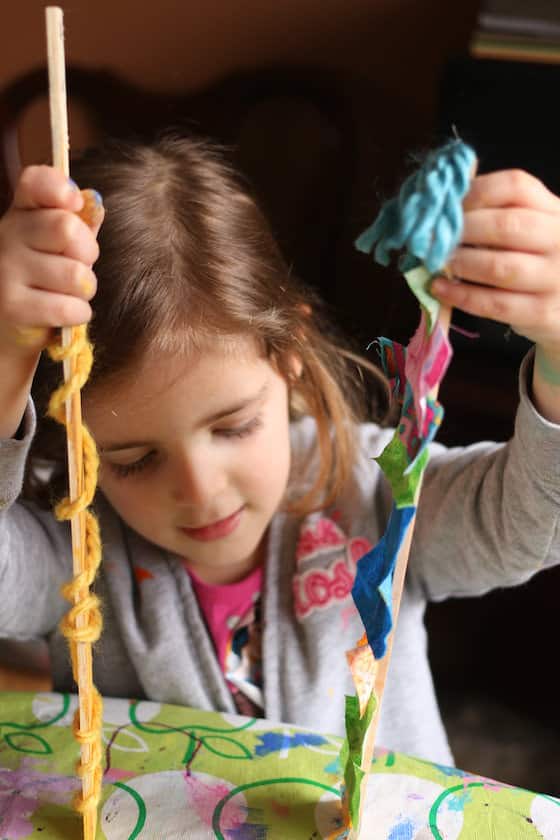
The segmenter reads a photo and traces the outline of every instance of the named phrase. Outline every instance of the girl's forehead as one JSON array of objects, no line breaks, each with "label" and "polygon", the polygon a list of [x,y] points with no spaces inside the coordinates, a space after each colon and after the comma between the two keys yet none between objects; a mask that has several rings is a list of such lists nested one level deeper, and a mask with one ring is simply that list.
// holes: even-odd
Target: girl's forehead
[{"label": "girl's forehead", "polygon": [[127,448],[130,441],[167,441],[178,438],[189,430],[202,429],[226,416],[255,410],[270,402],[274,394],[287,393],[287,384],[268,359],[257,353],[255,347],[239,347],[236,353],[215,345],[209,352],[185,356],[146,357],[141,365],[132,371],[130,379],[102,388],[92,390],[84,401],[84,418],[100,448],[106,451]]},{"label": "girl's forehead", "polygon": [[203,330],[192,329],[187,331],[183,330],[163,335],[148,343],[146,348],[141,354],[139,360],[140,366],[149,365],[154,357],[165,359],[174,358],[182,358],[185,364],[196,364],[203,358],[210,358],[216,361],[223,359],[237,359],[248,360],[264,356],[264,345],[253,336],[245,334],[233,334],[214,331],[209,333]]},{"label": "girl's forehead", "polygon": [[84,401],[93,405],[101,402],[127,399],[144,400],[157,397],[175,387],[190,384],[200,390],[205,385],[209,391],[220,385],[227,387],[229,381],[233,382],[271,366],[262,349],[254,339],[243,336],[221,336],[217,335],[175,350],[170,347],[150,347],[132,364],[107,380],[96,384]]},{"label": "girl's forehead", "polygon": [[140,359],[137,367],[136,378],[148,377],[160,381],[166,378],[168,382],[175,376],[186,376],[203,368],[208,370],[228,368],[233,371],[238,365],[241,367],[266,361],[266,355],[260,345],[252,337],[216,334],[211,336],[202,335],[187,344],[165,347],[153,347],[146,350]]}]

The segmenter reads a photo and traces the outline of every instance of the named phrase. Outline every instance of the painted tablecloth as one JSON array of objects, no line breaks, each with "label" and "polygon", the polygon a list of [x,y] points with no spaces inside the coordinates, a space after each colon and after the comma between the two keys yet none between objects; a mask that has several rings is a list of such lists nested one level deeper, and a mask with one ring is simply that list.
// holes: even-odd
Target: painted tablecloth
[{"label": "painted tablecloth", "polygon": [[[334,831],[340,817],[340,771],[337,759],[341,739],[286,725],[152,702],[105,699],[104,724],[105,771],[97,837],[107,840],[212,840],[321,840]],[[560,800],[388,751],[378,750],[372,766],[364,818],[363,840],[469,840],[535,838],[560,840]],[[77,697],[53,693],[8,693],[0,694],[0,840],[75,840],[81,839],[81,819],[71,810],[71,799],[79,784],[75,774],[77,750],[70,728]]]}]

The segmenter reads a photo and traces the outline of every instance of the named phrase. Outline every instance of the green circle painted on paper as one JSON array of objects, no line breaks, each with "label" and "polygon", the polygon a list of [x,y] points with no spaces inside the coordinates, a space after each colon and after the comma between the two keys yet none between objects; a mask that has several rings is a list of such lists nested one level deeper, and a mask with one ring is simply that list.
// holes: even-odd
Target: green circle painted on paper
[{"label": "green circle painted on paper", "polygon": [[138,792],[133,788],[121,782],[113,782],[113,785],[127,792],[135,801],[138,807],[138,813],[139,811],[137,822],[127,840],[135,840],[144,826],[146,819],[147,811],[145,802]]},{"label": "green circle painted on paper", "polygon": [[9,726],[15,729],[25,731],[46,728],[55,724],[60,720],[66,716],[70,706],[70,696],[67,694],[62,694],[62,710],[52,718],[53,719],[32,724],[21,724],[10,721],[0,721],[0,727],[5,726]]},{"label": "green circle painted on paper", "polygon": [[[444,840],[443,836],[440,832],[437,826],[437,820],[438,810],[446,798],[460,791],[464,792],[467,788],[484,787],[486,782],[472,782],[467,784],[462,784],[456,785],[445,790],[436,800],[431,807],[429,817],[429,827],[435,840]],[[545,795],[542,796],[560,807],[560,801],[554,799]]]},{"label": "green circle painted on paper", "polygon": [[219,827],[222,812],[228,801],[236,795],[252,789],[280,784],[302,784],[319,788],[340,797],[340,790],[316,781],[304,778],[288,777],[284,778],[268,779],[241,785],[231,790],[217,805],[213,813],[212,826],[217,840],[226,840]]}]

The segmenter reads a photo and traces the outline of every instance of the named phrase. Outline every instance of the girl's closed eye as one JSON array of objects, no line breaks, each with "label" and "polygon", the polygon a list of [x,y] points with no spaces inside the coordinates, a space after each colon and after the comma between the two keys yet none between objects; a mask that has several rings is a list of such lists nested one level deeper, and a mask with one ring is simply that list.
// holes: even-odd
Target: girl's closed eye
[{"label": "girl's closed eye", "polygon": [[[129,463],[120,463],[113,461],[107,461],[105,462],[115,476],[119,478],[133,477],[138,475],[149,469],[153,469],[156,465],[156,458],[157,454],[156,450],[150,450],[146,454],[134,461]],[[259,414],[242,424],[234,427],[217,428],[213,430],[213,434],[226,439],[242,439],[251,435],[263,425],[262,416]]]},{"label": "girl's closed eye", "polygon": [[258,414],[243,424],[238,426],[230,427],[217,428],[213,430],[215,434],[225,438],[244,438],[252,434],[257,430],[262,427],[263,423],[262,416]]},{"label": "girl's closed eye", "polygon": [[151,450],[135,461],[127,464],[122,464],[109,461],[106,462],[116,477],[123,478],[139,474],[146,469],[154,465],[154,459],[156,454],[155,450]]}]

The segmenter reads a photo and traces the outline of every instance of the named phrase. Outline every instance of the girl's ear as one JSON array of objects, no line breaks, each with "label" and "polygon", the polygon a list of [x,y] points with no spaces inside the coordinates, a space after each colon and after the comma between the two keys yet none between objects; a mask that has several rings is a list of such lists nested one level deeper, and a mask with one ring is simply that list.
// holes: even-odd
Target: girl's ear
[{"label": "girl's ear", "polygon": [[273,352],[269,357],[269,361],[277,371],[286,379],[288,386],[294,386],[301,378],[303,371],[303,362],[300,354],[294,351],[289,351],[280,356]]},{"label": "girl's ear", "polygon": [[[288,370],[289,383],[293,384],[300,379],[303,371],[303,362],[300,354],[295,352],[291,352],[287,354]],[[309,319],[312,314],[312,309],[310,305],[304,302],[297,304],[297,308],[304,317],[304,319]],[[307,339],[305,324],[301,327],[296,328],[296,334],[299,340],[300,345],[305,346]]]},{"label": "girl's ear", "polygon": [[294,352],[290,352],[287,357],[288,383],[290,418],[294,420],[310,412],[310,408],[304,392],[301,387],[301,379],[303,371],[303,362],[301,356]]},{"label": "girl's ear", "polygon": [[303,368],[303,363],[300,355],[296,353],[288,353],[288,362],[289,378],[291,383],[295,382],[300,379],[302,374]]}]

